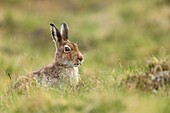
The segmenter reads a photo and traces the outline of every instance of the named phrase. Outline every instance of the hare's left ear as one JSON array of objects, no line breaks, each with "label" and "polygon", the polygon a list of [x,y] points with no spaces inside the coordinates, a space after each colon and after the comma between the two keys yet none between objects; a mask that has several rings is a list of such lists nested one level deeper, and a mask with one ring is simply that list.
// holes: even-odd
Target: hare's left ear
[{"label": "hare's left ear", "polygon": [[51,32],[53,40],[55,43],[56,45],[57,43],[57,47],[61,46],[62,44],[62,37],[58,29],[56,28],[58,27],[54,27],[56,26],[52,23],[50,23]]},{"label": "hare's left ear", "polygon": [[63,22],[61,25],[60,32],[63,39],[63,40],[67,41],[65,40],[68,40],[68,32],[69,28],[67,24]]}]

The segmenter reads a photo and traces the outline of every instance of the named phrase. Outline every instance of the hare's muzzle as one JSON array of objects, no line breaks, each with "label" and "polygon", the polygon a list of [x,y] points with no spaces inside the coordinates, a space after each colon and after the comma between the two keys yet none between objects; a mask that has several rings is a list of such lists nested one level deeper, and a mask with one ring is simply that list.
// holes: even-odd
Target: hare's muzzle
[{"label": "hare's muzzle", "polygon": [[78,60],[77,64],[80,65],[81,65],[81,64],[83,61],[83,55],[80,53],[78,56],[77,60]]},{"label": "hare's muzzle", "polygon": [[78,57],[78,61],[82,62],[83,60],[83,56],[79,56],[81,57]]}]

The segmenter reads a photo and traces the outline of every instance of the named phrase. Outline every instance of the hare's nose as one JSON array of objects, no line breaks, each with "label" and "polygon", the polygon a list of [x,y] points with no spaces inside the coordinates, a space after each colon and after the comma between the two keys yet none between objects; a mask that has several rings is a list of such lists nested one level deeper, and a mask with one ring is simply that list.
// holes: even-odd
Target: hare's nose
[{"label": "hare's nose", "polygon": [[79,56],[78,59],[80,62],[83,60],[83,56]]}]

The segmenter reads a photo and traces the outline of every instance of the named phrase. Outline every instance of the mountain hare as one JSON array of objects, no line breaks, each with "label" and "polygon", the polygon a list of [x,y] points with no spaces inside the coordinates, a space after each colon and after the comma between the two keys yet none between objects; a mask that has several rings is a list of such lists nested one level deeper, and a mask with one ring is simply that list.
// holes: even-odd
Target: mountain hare
[{"label": "mountain hare", "polygon": [[54,41],[56,49],[54,60],[54,62],[32,73],[26,76],[19,77],[14,85],[15,90],[16,89],[23,90],[28,90],[30,85],[31,86],[34,83],[39,86],[43,86],[47,87],[52,86],[62,86],[60,85],[66,82],[75,87],[79,80],[78,67],[81,64],[83,60],[83,56],[79,50],[77,44],[69,41],[68,38],[68,26],[66,23],[62,23],[61,25],[60,32],[55,25],[52,23],[50,23],[51,32],[53,41]]}]

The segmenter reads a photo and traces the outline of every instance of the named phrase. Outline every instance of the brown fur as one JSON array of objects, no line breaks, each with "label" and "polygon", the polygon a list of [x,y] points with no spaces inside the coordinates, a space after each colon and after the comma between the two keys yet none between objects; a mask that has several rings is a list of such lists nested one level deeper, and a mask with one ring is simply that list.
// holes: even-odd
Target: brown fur
[{"label": "brown fur", "polygon": [[[32,87],[32,83],[34,82],[39,86],[43,86],[47,87],[52,86],[60,86],[64,83],[67,82],[71,85],[75,86],[77,83],[79,79],[78,71],[78,67],[81,63],[83,59],[83,56],[79,50],[77,44],[74,43],[69,41],[68,38],[68,27],[66,23],[62,23],[60,33],[59,31],[55,26],[54,24],[49,24],[51,25],[52,35],[53,40],[56,46],[56,51],[54,59],[54,62],[34,72],[27,76],[21,77],[20,76],[14,85],[14,88],[17,89],[24,90],[28,90],[31,85]],[[69,47],[70,50],[69,51],[65,52],[67,51]],[[68,47],[67,50],[66,47]]]}]

